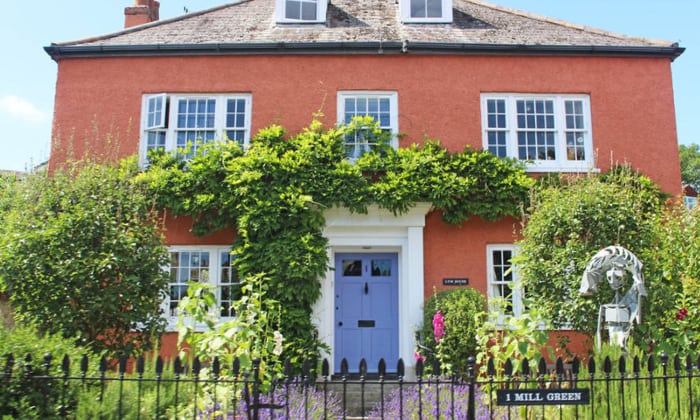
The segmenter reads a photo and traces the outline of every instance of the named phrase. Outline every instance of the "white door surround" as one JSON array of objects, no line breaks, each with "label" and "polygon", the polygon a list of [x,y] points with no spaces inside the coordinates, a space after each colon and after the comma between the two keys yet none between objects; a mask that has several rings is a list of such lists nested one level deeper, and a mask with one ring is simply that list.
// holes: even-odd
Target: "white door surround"
[{"label": "white door surround", "polygon": [[[425,217],[432,207],[427,203],[419,203],[405,214],[395,216],[392,212],[373,206],[368,208],[368,214],[350,213],[347,209],[334,208],[325,212],[326,224],[324,235],[329,241],[329,261],[333,261],[336,252],[398,252],[399,344],[399,355],[403,360],[407,368],[414,365],[415,331],[422,322],[422,309],[424,292],[423,241],[423,229],[425,225]],[[312,319],[318,329],[320,341],[330,346],[329,362],[333,365],[334,321],[334,272],[330,269],[322,281],[320,298],[314,306]],[[399,361],[387,361],[387,365],[393,365]],[[331,372],[335,371],[331,365]]]}]

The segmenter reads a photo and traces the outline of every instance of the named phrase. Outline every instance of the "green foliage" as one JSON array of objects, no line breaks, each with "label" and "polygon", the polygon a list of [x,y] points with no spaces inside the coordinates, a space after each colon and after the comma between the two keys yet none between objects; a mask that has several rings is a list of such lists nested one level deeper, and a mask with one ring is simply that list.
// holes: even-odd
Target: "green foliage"
[{"label": "green foliage", "polygon": [[[154,361],[145,361],[144,374],[130,373],[124,374],[124,381],[113,379],[102,383],[93,375],[83,382],[76,399],[75,414],[73,418],[78,419],[167,419],[184,418],[188,413],[185,408],[192,403],[193,397],[198,388],[186,374],[180,376],[176,382],[172,367],[168,362],[164,366],[163,373],[159,375],[155,374]],[[71,383],[78,384],[77,380],[73,379]]]},{"label": "green foliage", "polygon": [[11,296],[11,303],[19,319],[36,323],[43,332],[60,333],[97,352],[133,354],[137,350],[148,349],[163,329],[161,306],[167,275],[162,269],[168,260],[153,210],[153,203],[142,186],[132,182],[138,167],[133,159],[118,167],[97,165],[88,163],[46,176],[34,175],[16,184],[13,199],[4,215],[0,245],[0,289]]},{"label": "green foliage", "polygon": [[398,213],[406,212],[416,202],[429,202],[442,211],[442,218],[446,223],[458,225],[474,216],[487,220],[496,220],[507,215],[519,215],[523,204],[527,199],[528,189],[535,183],[515,160],[498,158],[485,151],[475,151],[467,148],[462,153],[452,153],[441,147],[438,141],[429,141],[422,145],[415,145],[405,148],[384,150],[380,153],[369,153],[360,158],[357,164],[364,173],[372,174],[373,178],[369,188],[373,200],[383,207]]},{"label": "green foliage", "polygon": [[[442,291],[433,295],[425,302],[423,312],[423,325],[420,331],[423,347],[419,352],[425,359],[426,366],[432,366],[436,357],[444,374],[454,373],[466,377],[467,367],[467,359],[476,353],[478,324],[477,315],[484,312],[486,308],[486,302],[484,296],[474,288],[460,288]],[[439,310],[444,321],[444,336],[436,340],[433,322],[435,315]]]},{"label": "green foliage", "polygon": [[657,239],[653,247],[645,253],[644,258],[651,263],[653,269],[652,276],[656,281],[652,287],[659,292],[654,294],[655,299],[649,299],[650,310],[639,329],[637,341],[641,344],[650,344],[655,353],[665,352],[669,354],[683,353],[696,348],[700,342],[700,285],[700,210],[687,211],[681,202],[677,205],[669,207],[657,216],[655,223]]},{"label": "green foliage", "polygon": [[[10,371],[5,370],[6,374],[12,372],[12,377],[2,379],[2,392],[0,392],[0,416],[10,416],[14,418],[32,419],[63,418],[74,411],[80,386],[76,382],[70,383],[63,389],[59,380],[49,381],[29,378],[33,375],[49,375],[62,378],[61,362],[65,355],[73,362],[80,360],[84,350],[75,346],[73,342],[56,335],[40,334],[35,329],[27,327],[17,327],[9,329],[0,327],[0,353],[3,368],[7,369],[7,357],[11,354],[14,358],[14,369]],[[53,358],[47,367],[45,357],[49,353]]]},{"label": "green foliage", "polygon": [[[600,288],[593,298],[581,298],[578,293],[581,276],[589,260],[598,250],[611,245],[619,245],[628,249],[640,258],[654,245],[654,215],[660,211],[664,197],[651,181],[626,167],[620,167],[600,176],[590,176],[563,180],[559,183],[548,181],[547,186],[535,192],[524,228],[518,256],[512,260],[518,266],[522,285],[533,298],[528,310],[537,309],[549,315],[555,327],[570,325],[577,330],[591,333],[596,330],[599,304],[613,301],[613,291],[608,288]],[[651,293],[646,302],[665,299],[664,290],[655,287],[656,279],[645,270],[647,280],[653,283],[646,289]],[[646,264],[651,265],[647,259],[641,259]]]},{"label": "green foliage", "polygon": [[700,146],[696,144],[691,144],[689,145],[679,145],[679,154],[681,169],[681,177],[683,182],[692,186],[697,189],[700,188]]},{"label": "green foliage", "polygon": [[[501,314],[497,311],[492,311],[487,314],[481,314],[477,317],[478,327],[477,333],[478,349],[476,360],[483,375],[487,372],[487,363],[489,359],[493,360],[497,378],[502,379],[506,362],[510,360],[513,365],[513,372],[519,372],[522,367],[522,363],[526,358],[532,371],[536,371],[537,363],[542,355],[549,337],[550,326],[545,315],[539,309],[528,306],[528,311],[520,315]],[[488,303],[493,307],[504,306],[505,302],[494,299]]]},{"label": "green foliage", "polygon": [[266,297],[268,285],[261,276],[248,280],[242,289],[242,297],[232,305],[237,316],[223,323],[209,310],[217,303],[212,286],[200,283],[192,282],[188,285],[188,295],[177,305],[180,312],[177,324],[179,335],[177,344],[181,347],[186,342],[192,357],[197,357],[203,362],[212,360],[217,356],[223,367],[221,373],[222,377],[230,374],[229,370],[237,358],[243,371],[252,371],[254,359],[260,359],[260,372],[263,389],[268,391],[273,379],[281,375],[283,366],[280,357],[284,349],[283,344],[284,338],[278,329],[280,309],[278,303]]},{"label": "green foliage", "polygon": [[[151,155],[151,168],[141,177],[158,198],[160,206],[178,214],[192,215],[195,219],[194,234],[206,234],[230,225],[237,229],[234,247],[236,269],[244,280],[262,272],[269,283],[268,297],[278,302],[282,311],[280,325],[287,344],[287,357],[296,362],[315,355],[320,344],[310,318],[312,307],[320,295],[320,279],[328,269],[327,241],[322,234],[325,225],[323,211],[338,205],[363,214],[373,202],[397,214],[403,213],[419,202],[430,202],[442,212],[445,222],[458,224],[475,215],[490,220],[507,215],[519,216],[521,203],[526,200],[532,182],[523,169],[512,161],[498,159],[486,152],[468,151],[451,154],[434,142],[397,150],[388,147],[389,134],[380,130],[370,118],[359,118],[347,126],[326,129],[317,120],[297,135],[289,136],[279,125],[260,130],[244,153],[235,142],[205,146],[189,162],[183,162],[173,155]],[[346,135],[371,136],[380,146],[351,163],[345,155],[344,139]]]},{"label": "green foliage", "polygon": [[[13,175],[6,175],[0,174],[0,221],[4,220],[4,215],[12,206],[12,205],[17,187],[19,181],[17,177]],[[0,222],[0,229],[2,229],[1,224]]]}]

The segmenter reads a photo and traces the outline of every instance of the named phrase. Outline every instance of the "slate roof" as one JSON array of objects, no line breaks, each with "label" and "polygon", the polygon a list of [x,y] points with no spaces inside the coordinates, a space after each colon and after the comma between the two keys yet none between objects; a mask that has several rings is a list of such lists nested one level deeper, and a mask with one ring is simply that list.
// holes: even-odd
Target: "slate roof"
[{"label": "slate roof", "polygon": [[121,55],[275,53],[302,53],[307,52],[348,53],[379,49],[383,52],[463,52],[519,53],[618,54],[659,55],[675,58],[684,50],[671,42],[631,37],[573,24],[483,2],[479,0],[453,0],[453,23],[400,23],[397,0],[330,0],[326,24],[280,24],[275,21],[275,0],[240,0],[206,10],[131,28],[111,34],[70,42],[53,44],[45,50],[55,58],[73,55]]}]

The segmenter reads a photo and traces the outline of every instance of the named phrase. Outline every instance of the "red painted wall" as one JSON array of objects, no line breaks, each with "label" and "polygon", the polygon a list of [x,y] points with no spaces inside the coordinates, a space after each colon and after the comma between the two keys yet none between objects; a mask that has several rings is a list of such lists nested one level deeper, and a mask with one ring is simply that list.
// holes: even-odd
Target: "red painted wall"
[{"label": "red painted wall", "polygon": [[395,56],[262,56],[65,59],[60,61],[57,84],[52,165],[69,155],[80,156],[88,143],[92,152],[118,157],[137,152],[142,94],[147,93],[251,92],[253,96],[253,132],[272,123],[280,123],[292,133],[308,124],[314,112],[323,111],[329,124],[334,124],[336,116],[336,91],[341,90],[397,90],[399,98],[399,130],[408,135],[400,141],[404,145],[423,140],[427,136],[440,139],[450,149],[461,150],[465,144],[481,148],[480,92],[570,93],[590,93],[594,149],[598,155],[598,167],[604,170],[614,161],[631,163],[674,195],[681,192],[670,63],[668,59],[571,57],[427,56],[399,55]]},{"label": "red painted wall", "polygon": [[[681,191],[670,61],[659,58],[449,56],[379,55],[374,56],[245,56],[65,59],[60,61],[57,83],[51,167],[70,157],[79,157],[87,152],[115,159],[138,152],[142,95],[148,93],[252,93],[252,133],[272,123],[281,124],[293,133],[306,126],[316,111],[324,112],[326,124],[336,124],[336,93],[341,90],[386,90],[399,92],[399,130],[407,135],[400,140],[402,147],[429,138],[439,139],[451,150],[462,150],[465,145],[482,148],[480,94],[490,92],[547,93],[581,93],[590,95],[593,145],[597,153],[597,167],[604,171],[616,162],[628,162],[658,183],[667,192],[677,196]],[[469,277],[471,286],[486,293],[486,244],[511,243],[519,222],[513,218],[490,224],[475,218],[459,228],[445,226],[436,213],[427,217],[424,241],[426,296],[441,286],[443,277]],[[188,230],[192,222],[185,218],[175,223],[169,221],[166,233],[169,243],[230,243],[234,232],[225,232],[210,238],[192,240]]]}]

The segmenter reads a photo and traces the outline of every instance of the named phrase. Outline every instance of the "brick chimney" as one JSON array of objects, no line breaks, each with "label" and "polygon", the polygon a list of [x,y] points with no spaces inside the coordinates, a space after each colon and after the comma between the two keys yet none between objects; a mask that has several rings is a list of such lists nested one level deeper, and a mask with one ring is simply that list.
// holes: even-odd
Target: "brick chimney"
[{"label": "brick chimney", "polygon": [[152,22],[159,20],[159,11],[160,3],[156,0],[135,0],[134,6],[126,7],[124,11],[125,19],[124,28],[127,28]]}]

